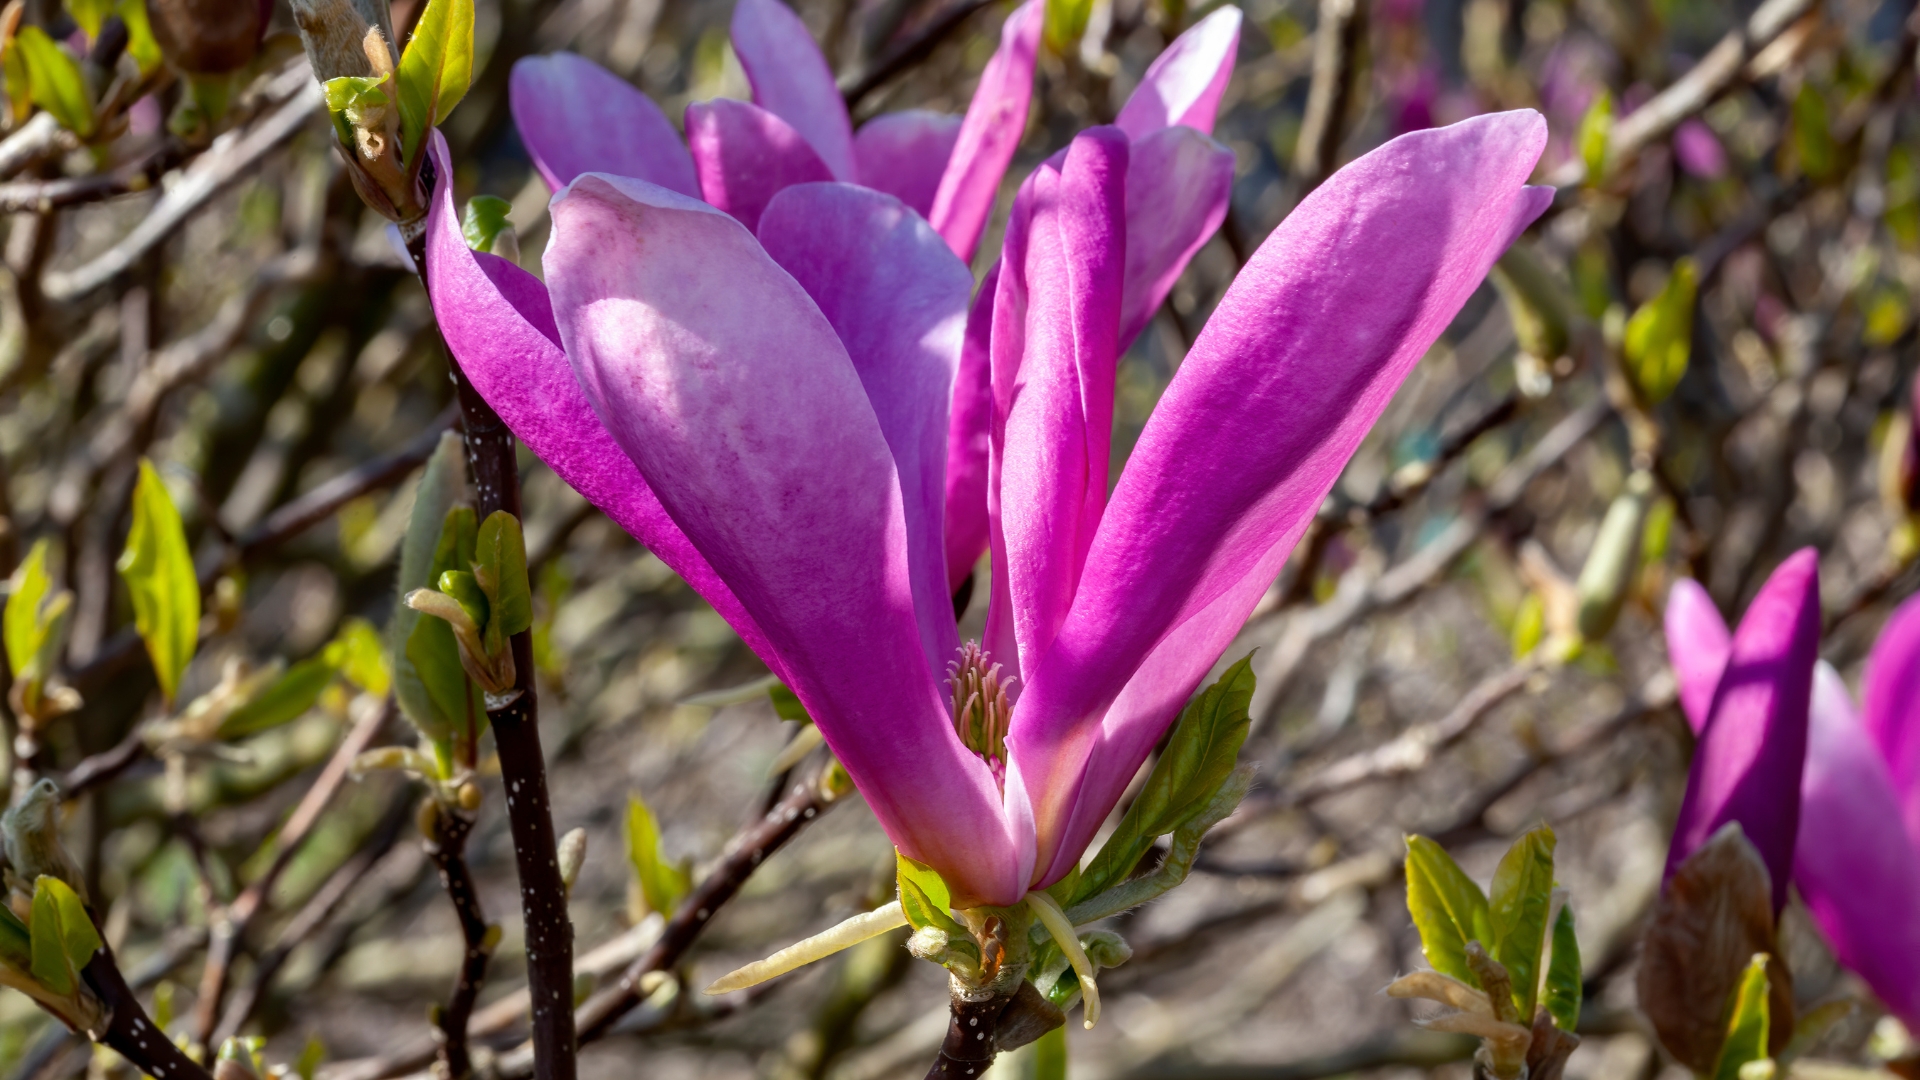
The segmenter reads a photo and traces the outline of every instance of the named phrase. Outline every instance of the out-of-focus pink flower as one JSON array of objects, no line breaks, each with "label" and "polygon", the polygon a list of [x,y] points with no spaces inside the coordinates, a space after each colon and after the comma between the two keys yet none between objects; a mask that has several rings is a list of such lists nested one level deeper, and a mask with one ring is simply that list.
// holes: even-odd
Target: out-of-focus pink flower
[{"label": "out-of-focus pink flower", "polygon": [[1795,553],[1777,567],[1757,594],[1730,640],[1703,590],[1689,579],[1676,583],[1667,608],[1667,636],[1684,710],[1696,720],[1699,738],[1666,866],[1667,877],[1725,824],[1738,822],[1770,871],[1775,912],[1784,907],[1800,813],[1800,778],[1806,750],[1809,703],[1820,628],[1817,552],[1810,548]]},{"label": "out-of-focus pink flower", "polygon": [[[989,509],[994,563],[986,648],[957,644],[942,539],[948,403],[966,328],[970,275],[939,235],[895,196],[839,182],[799,183],[772,196],[752,234],[735,218],[657,183],[589,172],[555,196],[545,286],[510,262],[465,246],[442,166],[428,225],[428,274],[436,316],[463,371],[528,447],[705,594],[800,699],[900,850],[944,875],[958,904],[1010,904],[1067,874],[1150,750],[1266,590],[1362,437],[1501,252],[1551,202],[1551,190],[1525,187],[1546,137],[1539,115],[1515,111],[1399,138],[1348,165],[1307,198],[1249,259],[1180,367],[1107,498],[1115,361],[1130,316],[1160,278],[1135,264],[1133,203],[1161,196],[1136,182],[1135,162],[1189,138],[1112,127],[1090,130],[1028,178],[1016,199],[984,334],[990,365]],[[982,698],[954,702],[939,673],[963,665],[950,687],[997,670],[997,687]]]},{"label": "out-of-focus pink flower", "polygon": [[[1842,963],[1858,973],[1892,1011],[1910,1025],[1920,1026],[1920,598],[1910,598],[1890,618],[1868,659],[1864,722],[1839,674],[1823,660],[1814,668],[1803,757],[1786,737],[1767,748],[1774,765],[1771,796],[1783,803],[1787,775],[1798,771],[1798,823],[1792,846],[1792,877],[1814,919]],[[1682,710],[1703,741],[1696,755],[1706,754],[1709,708],[1732,642],[1705,592],[1691,581],[1680,581],[1669,598],[1667,617],[1668,648],[1679,684]],[[1766,831],[1770,844],[1779,840],[1778,830]]]},{"label": "out-of-focus pink flower", "polygon": [[1717,179],[1726,173],[1727,163],[1725,152],[1718,138],[1705,123],[1697,119],[1688,119],[1675,130],[1672,141],[1675,156],[1682,168],[1692,175],[1704,179]]}]

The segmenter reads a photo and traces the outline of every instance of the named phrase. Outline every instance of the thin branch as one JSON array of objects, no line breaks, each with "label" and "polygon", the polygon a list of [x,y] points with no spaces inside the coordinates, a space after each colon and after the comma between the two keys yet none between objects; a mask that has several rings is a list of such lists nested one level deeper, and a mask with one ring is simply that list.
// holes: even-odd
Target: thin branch
[{"label": "thin branch", "polygon": [[101,201],[122,195],[150,190],[164,172],[178,164],[184,154],[184,148],[176,141],[169,139],[134,161],[104,173],[42,181],[22,181],[0,184],[0,212],[44,211]]},{"label": "thin branch", "polygon": [[424,848],[437,869],[462,929],[464,953],[448,1003],[436,1016],[441,1061],[449,1080],[464,1080],[472,1074],[473,1066],[468,1044],[468,1024],[484,981],[490,957],[489,930],[472,873],[465,856],[465,846],[474,826],[473,817],[435,805],[435,836],[425,839]]},{"label": "thin branch", "polygon": [[210,1045],[226,991],[232,961],[251,924],[265,908],[268,895],[346,778],[354,760],[366,749],[393,713],[390,697],[365,709],[273,840],[274,856],[266,871],[211,921],[208,954],[203,972],[194,1017],[195,1038],[203,1045]]},{"label": "thin branch", "polygon": [[1349,119],[1355,112],[1364,86],[1363,74],[1368,22],[1368,0],[1320,0],[1309,94],[1294,156],[1293,171],[1298,185],[1296,198],[1313,190],[1339,167],[1339,148],[1344,139]]},{"label": "thin branch", "polygon": [[1331,1054],[1284,1063],[1202,1064],[1176,1059],[1159,1059],[1124,1074],[1124,1080],[1317,1080],[1390,1067],[1430,1069],[1470,1059],[1478,1046],[1478,1040],[1469,1036],[1403,1028],[1392,1033]]},{"label": "thin branch", "polygon": [[992,4],[993,0],[957,0],[916,35],[883,58],[869,71],[864,73],[842,90],[843,98],[849,111],[854,110],[863,99],[895,77],[924,60],[944,41],[959,29],[972,15]]},{"label": "thin branch", "polygon": [[50,271],[43,277],[41,291],[53,302],[71,302],[107,284],[134,267],[148,252],[163,242],[229,184],[254,170],[260,160],[305,127],[317,113],[325,100],[321,87],[304,64],[295,64],[276,77],[269,94],[284,103],[249,130],[229,132],[216,139],[212,147],[184,171],[179,180],[165,192],[142,221],[108,251],[72,271]]}]

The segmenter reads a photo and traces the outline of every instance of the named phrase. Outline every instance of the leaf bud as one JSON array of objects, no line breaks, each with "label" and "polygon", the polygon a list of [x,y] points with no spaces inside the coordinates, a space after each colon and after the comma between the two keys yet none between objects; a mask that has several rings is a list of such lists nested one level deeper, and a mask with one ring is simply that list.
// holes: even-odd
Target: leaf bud
[{"label": "leaf bud", "polygon": [[564,887],[569,895],[583,866],[587,851],[587,834],[585,828],[574,828],[561,837],[557,846],[557,866]]},{"label": "leaf bud", "polygon": [[31,890],[33,881],[42,876],[53,877],[71,887],[84,901],[87,897],[84,879],[59,838],[60,796],[58,785],[51,779],[44,778],[36,782],[20,802],[0,816],[0,829],[10,872],[17,884]]},{"label": "leaf bud", "polygon": [[1644,470],[1631,475],[1622,493],[1615,498],[1602,522],[1577,583],[1578,608],[1576,626],[1583,639],[1591,641],[1603,638],[1612,628],[1620,612],[1638,564],[1644,522],[1653,491],[1652,476]]}]

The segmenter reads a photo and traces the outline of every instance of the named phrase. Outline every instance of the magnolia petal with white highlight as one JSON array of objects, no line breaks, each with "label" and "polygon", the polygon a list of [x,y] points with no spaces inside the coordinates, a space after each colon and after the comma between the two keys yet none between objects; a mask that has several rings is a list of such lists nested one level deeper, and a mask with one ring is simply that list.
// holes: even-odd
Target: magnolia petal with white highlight
[{"label": "magnolia petal with white highlight", "polygon": [[869,912],[852,917],[826,931],[781,950],[761,961],[746,965],[720,978],[705,989],[706,995],[718,995],[748,988],[787,973],[906,924],[907,919],[898,900]]}]

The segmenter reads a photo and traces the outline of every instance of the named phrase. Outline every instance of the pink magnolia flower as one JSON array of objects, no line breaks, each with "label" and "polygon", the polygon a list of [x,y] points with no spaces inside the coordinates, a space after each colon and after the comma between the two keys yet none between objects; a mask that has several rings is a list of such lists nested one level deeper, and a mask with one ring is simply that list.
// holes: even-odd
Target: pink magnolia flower
[{"label": "pink magnolia flower", "polygon": [[[1793,788],[1783,776],[1800,771],[1798,833],[1791,838],[1793,879],[1816,922],[1842,963],[1859,974],[1893,1013],[1911,1026],[1920,1025],[1920,706],[1920,598],[1910,598],[1888,620],[1867,663],[1864,722],[1838,672],[1823,661],[1814,668],[1803,769],[1789,746],[1782,754],[1774,794]],[[1717,680],[1729,646],[1727,631],[1703,590],[1690,581],[1681,581],[1668,601],[1668,638],[1685,712],[1697,731],[1704,726],[1701,687]]]},{"label": "pink magnolia flower", "polygon": [[1669,879],[1682,862],[1729,822],[1738,822],[1770,872],[1775,913],[1784,908],[1800,814],[1799,782],[1807,741],[1808,713],[1820,628],[1817,552],[1807,547],[1779,564],[1754,598],[1731,639],[1704,589],[1690,580],[1677,581],[1669,596],[1664,623],[1683,710],[1692,719],[1699,737],[1666,866]]},{"label": "pink magnolia flower", "polygon": [[590,61],[569,52],[521,59],[511,72],[510,102],[521,137],[542,176],[555,192],[588,171],[640,178],[727,210],[752,229],[771,196],[791,184],[830,180],[857,183],[893,194],[929,220],[963,260],[972,258],[996,194],[1026,127],[1043,10],[1030,0],[1003,23],[1000,45],[983,72],[965,119],[919,110],[883,114],[854,131],[830,67],[796,13],[780,0],[738,0],[731,23],[733,45],[752,86],[754,103],[721,99],[688,106],[685,145],[657,105],[634,87]]},{"label": "pink magnolia flower", "polygon": [[544,286],[508,261],[467,249],[443,178],[429,219],[428,272],[436,314],[459,364],[519,438],[698,589],[798,696],[900,850],[938,869],[961,904],[1010,904],[1067,873],[1150,750],[1267,588],[1365,432],[1504,249],[1551,201],[1551,190],[1524,186],[1546,139],[1538,114],[1516,111],[1403,137],[1348,165],[1301,203],[1240,272],[1165,393],[1108,500],[1106,495],[1114,360],[1127,313],[1135,142],[1122,127],[1090,130],[1029,178],[1017,199],[987,324],[992,408],[989,463],[994,588],[986,649],[957,644],[942,537],[948,406],[966,325],[970,274],[936,232],[895,197],[843,183],[796,184],[770,199],[754,232],[707,204],[646,180],[587,173],[555,196]]}]

